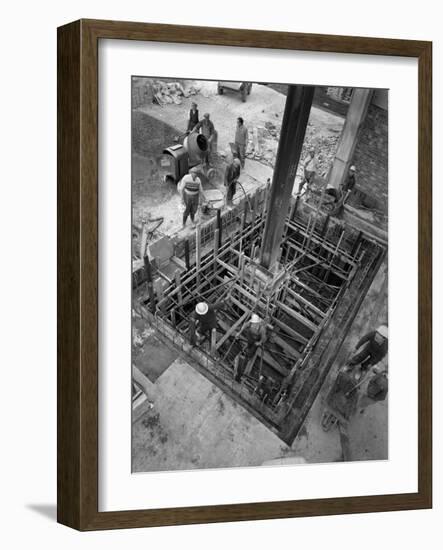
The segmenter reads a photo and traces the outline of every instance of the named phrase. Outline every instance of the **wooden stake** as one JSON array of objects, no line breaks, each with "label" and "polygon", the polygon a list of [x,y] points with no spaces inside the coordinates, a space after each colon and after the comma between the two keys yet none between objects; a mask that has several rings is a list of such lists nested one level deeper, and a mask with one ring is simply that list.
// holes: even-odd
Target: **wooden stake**
[{"label": "wooden stake", "polygon": [[[214,259],[217,259],[218,255],[219,245],[219,229],[215,229],[214,234]],[[214,262],[214,274],[217,270],[217,262]]]},{"label": "wooden stake", "polygon": [[241,253],[239,262],[240,266],[240,284],[243,284],[244,279],[245,263],[245,257],[243,253],[242,255]]},{"label": "wooden stake", "polygon": [[197,224],[195,233],[196,253],[196,278],[197,286],[199,286],[200,282],[200,275],[201,253],[201,229],[200,224]]},{"label": "wooden stake", "polygon": [[221,210],[219,209],[217,209],[217,225],[219,240],[218,244],[218,248],[220,248],[222,244],[222,227]]},{"label": "wooden stake", "polygon": [[216,330],[214,327],[211,332],[211,354],[214,355],[215,355],[217,348],[217,340],[216,342],[217,335]]},{"label": "wooden stake", "polygon": [[186,266],[186,270],[189,270],[190,268],[190,248],[189,241],[187,238],[184,243],[185,261]]},{"label": "wooden stake", "polygon": [[183,299],[181,285],[180,275],[179,271],[176,271],[175,274],[175,283],[176,287],[178,290],[177,294],[178,302],[179,305],[182,305]]},{"label": "wooden stake", "polygon": [[144,268],[147,281],[147,285],[150,305],[151,312],[155,314],[156,308],[155,295],[153,285],[152,275],[152,271],[150,261],[147,254],[144,258]]}]

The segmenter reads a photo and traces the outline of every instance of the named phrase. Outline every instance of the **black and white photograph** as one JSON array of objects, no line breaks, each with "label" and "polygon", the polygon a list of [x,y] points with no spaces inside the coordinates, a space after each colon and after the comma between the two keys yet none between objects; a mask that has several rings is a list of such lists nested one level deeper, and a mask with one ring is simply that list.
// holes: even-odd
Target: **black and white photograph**
[{"label": "black and white photograph", "polygon": [[132,76],[132,472],[142,472],[379,460],[388,460],[388,90],[329,86],[175,79],[168,77]]}]

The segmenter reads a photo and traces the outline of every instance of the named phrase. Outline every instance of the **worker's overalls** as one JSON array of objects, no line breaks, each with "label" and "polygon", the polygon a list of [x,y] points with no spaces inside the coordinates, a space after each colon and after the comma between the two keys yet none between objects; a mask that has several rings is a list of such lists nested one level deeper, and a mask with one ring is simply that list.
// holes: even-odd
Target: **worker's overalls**
[{"label": "worker's overalls", "polygon": [[245,331],[244,336],[247,342],[247,345],[245,350],[245,354],[248,359],[250,359],[253,357],[258,346],[256,344],[262,340],[262,330],[261,326],[257,332],[253,331],[249,326]]},{"label": "worker's overalls", "polygon": [[199,342],[202,343],[206,338],[210,341],[212,330],[217,328],[217,311],[224,305],[220,302],[215,303],[217,304],[209,305],[207,313],[203,315],[195,314],[195,324],[196,332]]},{"label": "worker's overalls", "polygon": [[240,168],[233,163],[227,167],[225,177],[225,185],[227,189],[227,193],[226,198],[228,205],[232,204],[233,198],[236,192],[236,186],[238,178],[240,174]]},{"label": "worker's overalls", "polygon": [[185,210],[183,214],[183,225],[185,225],[189,214],[193,223],[197,212],[199,203],[199,186],[200,182],[192,182],[186,183],[184,188],[183,195],[185,206]]}]

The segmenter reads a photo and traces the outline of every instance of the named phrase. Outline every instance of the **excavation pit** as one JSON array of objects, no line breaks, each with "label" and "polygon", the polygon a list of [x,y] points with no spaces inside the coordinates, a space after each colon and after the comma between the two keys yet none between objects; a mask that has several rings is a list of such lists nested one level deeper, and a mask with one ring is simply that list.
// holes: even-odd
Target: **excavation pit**
[{"label": "excavation pit", "polygon": [[[262,189],[234,208],[197,227],[194,237],[176,242],[175,253],[179,267],[174,275],[162,273],[162,268],[148,262],[148,280],[157,276],[165,283],[154,290],[143,282],[136,291],[136,308],[169,342],[192,357],[198,370],[256,417],[288,444],[294,440],[337,354],[341,344],[387,251],[382,243],[344,223],[293,202],[289,209],[278,261],[270,271],[260,264],[260,251],[266,216],[267,190]],[[258,314],[266,323],[266,341],[249,359],[239,380],[238,363],[245,348],[243,333],[252,313]],[[194,311],[197,302],[222,305],[217,313],[217,327],[199,344],[195,338]]]}]

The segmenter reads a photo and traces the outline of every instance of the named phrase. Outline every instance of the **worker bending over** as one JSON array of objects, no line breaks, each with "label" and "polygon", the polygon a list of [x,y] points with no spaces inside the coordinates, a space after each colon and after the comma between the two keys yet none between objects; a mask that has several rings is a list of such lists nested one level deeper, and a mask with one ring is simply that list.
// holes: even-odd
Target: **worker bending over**
[{"label": "worker bending over", "polygon": [[240,173],[241,169],[241,163],[239,158],[234,158],[232,162],[227,165],[225,172],[225,182],[224,182],[226,189],[226,202],[227,206],[232,206],[233,198],[236,192],[236,187]]},{"label": "worker bending over", "polygon": [[253,313],[249,322],[246,326],[243,332],[243,335],[247,342],[246,353],[248,359],[251,359],[254,355],[257,348],[263,345],[266,340],[266,329],[264,321],[260,318],[257,314]]},{"label": "worker bending over", "polygon": [[179,192],[181,192],[182,200],[185,207],[183,215],[183,228],[185,227],[188,216],[190,216],[194,228],[195,224],[195,215],[198,209],[200,197],[205,199],[200,178],[198,176],[198,168],[192,167],[188,174],[183,177],[179,185]]},{"label": "worker bending over", "polygon": [[362,374],[366,372],[369,367],[373,367],[385,357],[388,351],[388,327],[385,325],[381,325],[374,331],[368,333],[360,339],[356,346],[357,353],[347,363],[348,370],[352,370],[355,366],[360,365],[360,371]]},{"label": "worker bending over", "polygon": [[244,328],[240,337],[245,341],[245,345],[241,353],[236,357],[234,365],[234,379],[238,382],[240,382],[242,377],[245,372],[249,374],[256,352],[265,342],[267,338],[265,323],[257,314],[253,313],[250,320]]}]

